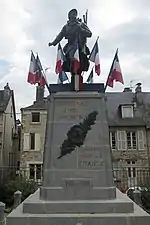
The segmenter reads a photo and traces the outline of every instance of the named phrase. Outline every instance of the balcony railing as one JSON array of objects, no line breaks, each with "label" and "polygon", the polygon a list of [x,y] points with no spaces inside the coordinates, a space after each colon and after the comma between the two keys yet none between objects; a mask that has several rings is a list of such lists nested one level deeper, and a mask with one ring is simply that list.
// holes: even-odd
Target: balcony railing
[{"label": "balcony railing", "polygon": [[115,168],[113,169],[114,179],[117,186],[121,191],[125,192],[129,187],[142,186],[150,186],[150,167],[122,167],[120,168]]}]

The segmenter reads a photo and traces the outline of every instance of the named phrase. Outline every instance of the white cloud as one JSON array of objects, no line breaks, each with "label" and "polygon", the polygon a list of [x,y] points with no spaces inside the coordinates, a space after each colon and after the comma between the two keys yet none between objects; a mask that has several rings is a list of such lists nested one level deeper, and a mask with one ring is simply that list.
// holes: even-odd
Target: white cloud
[{"label": "white cloud", "polygon": [[110,0],[105,0],[107,1],[99,1],[99,6],[94,9],[94,12],[95,26],[97,25],[96,21],[100,21],[100,26],[101,24],[100,30],[103,29],[104,31],[116,26],[127,22],[132,20],[136,15],[128,6],[126,3],[127,1],[121,0],[123,1],[118,0],[112,1],[114,2],[110,3]]},{"label": "white cloud", "polygon": [[[27,66],[29,62],[29,50],[33,48],[34,40],[31,40],[27,37],[26,30],[29,22],[30,16],[24,9],[24,2],[20,0],[15,0],[11,1],[7,0],[2,0],[0,4],[0,26],[2,31],[0,34],[0,58],[6,60],[9,64],[10,67],[8,73],[0,80],[0,84],[1,88],[4,86],[7,81],[11,84],[10,85],[15,91],[17,110],[18,111],[21,106],[25,104],[29,104],[29,96],[32,92],[30,87],[26,85]],[[31,93],[28,95],[27,97],[27,93]],[[25,92],[28,90],[30,92]]]}]

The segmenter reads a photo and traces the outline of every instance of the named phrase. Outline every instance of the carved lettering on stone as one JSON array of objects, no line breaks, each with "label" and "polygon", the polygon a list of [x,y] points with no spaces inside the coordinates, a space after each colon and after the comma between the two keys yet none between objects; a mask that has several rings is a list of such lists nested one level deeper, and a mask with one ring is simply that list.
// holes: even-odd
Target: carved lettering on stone
[{"label": "carved lettering on stone", "polygon": [[66,189],[67,187],[82,186],[87,187],[91,187],[91,180],[89,179],[83,179],[85,178],[81,179],[77,179],[69,178],[71,179],[66,179],[64,180]]},{"label": "carved lettering on stone", "polygon": [[69,101],[68,105],[66,102],[65,105],[61,105],[61,106],[57,108],[57,114],[56,116],[57,120],[68,120],[66,121],[80,120],[84,118],[85,117],[85,113],[86,111],[84,107],[86,102],[77,100],[72,102],[71,101],[71,105]]},{"label": "carved lettering on stone", "polygon": [[100,151],[100,148],[96,147],[86,147],[86,148],[81,150],[78,154],[78,168],[81,169],[94,169],[103,168],[105,164],[104,160]]}]

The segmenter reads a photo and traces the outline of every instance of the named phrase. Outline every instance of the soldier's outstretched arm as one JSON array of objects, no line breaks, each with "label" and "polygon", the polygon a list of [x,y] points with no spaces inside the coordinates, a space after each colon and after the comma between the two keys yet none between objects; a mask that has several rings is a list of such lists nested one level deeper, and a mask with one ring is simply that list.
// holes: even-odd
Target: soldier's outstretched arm
[{"label": "soldier's outstretched arm", "polygon": [[51,46],[56,46],[65,36],[65,25],[52,43],[51,41],[48,45]]}]

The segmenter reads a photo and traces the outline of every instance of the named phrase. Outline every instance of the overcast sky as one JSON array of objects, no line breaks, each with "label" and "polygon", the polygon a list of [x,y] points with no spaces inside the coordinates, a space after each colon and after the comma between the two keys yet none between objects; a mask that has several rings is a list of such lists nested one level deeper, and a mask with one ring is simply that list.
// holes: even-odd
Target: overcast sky
[{"label": "overcast sky", "polygon": [[[27,76],[29,67],[30,55],[30,50],[38,53],[44,68],[51,67],[47,72],[47,78],[49,82],[56,83],[57,77],[54,72],[55,63],[56,59],[57,47],[48,48],[48,42],[52,41],[66,22],[68,10],[72,8],[78,8],[80,18],[88,8],[89,11],[88,18],[88,25],[93,34],[91,39],[88,40],[88,45],[91,49],[95,41],[97,36],[100,36],[99,41],[101,68],[101,76],[94,76],[95,82],[105,82],[109,71],[116,48],[119,48],[119,55],[120,63],[125,82],[125,86],[129,86],[133,79],[133,85],[140,81],[142,83],[144,91],[150,91],[150,17],[150,0],[76,0],[16,0],[0,0],[0,82],[0,88],[1,90],[8,81],[11,87],[15,92],[16,105],[18,113],[20,108],[32,104],[35,98],[35,87],[27,83]],[[124,86],[117,82],[114,89],[108,88],[108,91],[122,91]],[[88,73],[84,79],[86,80]],[[62,45],[65,43],[63,40]]]}]

